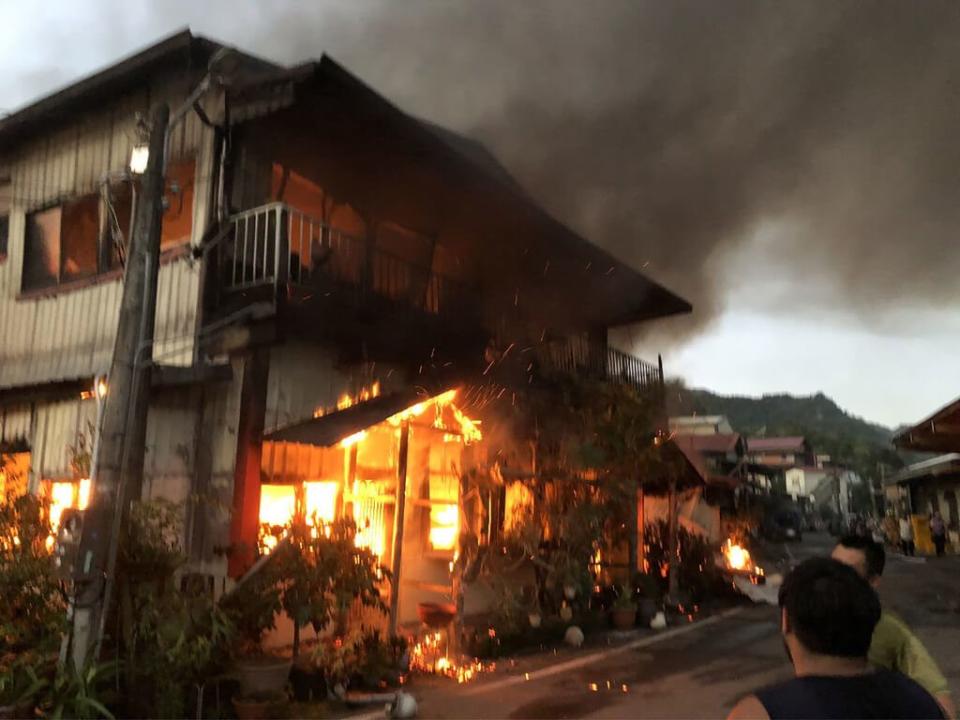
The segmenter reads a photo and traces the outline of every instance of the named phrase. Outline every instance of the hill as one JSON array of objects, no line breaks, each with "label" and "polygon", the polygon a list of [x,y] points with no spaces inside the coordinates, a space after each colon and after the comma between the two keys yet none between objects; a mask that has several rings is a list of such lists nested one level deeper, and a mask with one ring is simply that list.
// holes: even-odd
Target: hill
[{"label": "hill", "polygon": [[893,430],[847,413],[823,393],[800,397],[784,394],[768,395],[758,398],[719,395],[703,389],[690,389],[677,382],[670,382],[667,389],[667,407],[670,415],[725,415],[736,431],[749,436],[803,435],[810,441],[817,453],[829,454],[833,461],[847,465],[865,477],[875,477],[878,473],[878,462],[892,468],[900,468],[904,462],[890,444]]}]

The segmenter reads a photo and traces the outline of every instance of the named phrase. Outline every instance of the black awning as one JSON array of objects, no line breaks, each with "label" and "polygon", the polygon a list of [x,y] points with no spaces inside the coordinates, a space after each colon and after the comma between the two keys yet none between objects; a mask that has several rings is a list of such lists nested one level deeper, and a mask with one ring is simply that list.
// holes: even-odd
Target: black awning
[{"label": "black awning", "polygon": [[262,439],[273,442],[287,442],[313,445],[319,447],[331,447],[343,439],[380,423],[419,402],[426,402],[444,391],[428,394],[422,387],[385,395],[318,417],[308,419],[265,433]]}]

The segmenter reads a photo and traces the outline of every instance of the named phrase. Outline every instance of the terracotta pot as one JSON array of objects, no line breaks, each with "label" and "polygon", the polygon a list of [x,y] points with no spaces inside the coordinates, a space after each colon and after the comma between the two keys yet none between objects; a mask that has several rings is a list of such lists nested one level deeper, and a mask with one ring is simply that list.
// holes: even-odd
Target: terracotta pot
[{"label": "terracotta pot", "polygon": [[614,626],[618,629],[625,630],[634,627],[637,613],[636,608],[630,607],[624,608],[614,608],[612,611],[612,618]]},{"label": "terracotta pot", "polygon": [[280,694],[285,691],[289,677],[292,664],[292,659],[267,656],[260,656],[240,659],[236,664],[236,674],[244,696],[267,696]]},{"label": "terracotta pot", "polygon": [[233,697],[232,704],[239,720],[272,720],[282,717],[286,700],[281,694],[271,695],[267,694],[248,697]]}]

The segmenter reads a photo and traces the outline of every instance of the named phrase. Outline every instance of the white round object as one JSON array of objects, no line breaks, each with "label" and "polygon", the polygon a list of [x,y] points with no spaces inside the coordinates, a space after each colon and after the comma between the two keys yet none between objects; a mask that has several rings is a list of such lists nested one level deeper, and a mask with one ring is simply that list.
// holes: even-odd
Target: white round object
[{"label": "white round object", "polygon": [[576,597],[577,591],[575,586],[571,585],[565,585],[563,589],[565,596],[567,600],[572,600]]},{"label": "white round object", "polygon": [[571,626],[566,631],[564,639],[565,643],[573,647],[578,648],[582,646],[585,638],[583,631],[577,626]]},{"label": "white round object", "polygon": [[387,707],[387,716],[390,718],[413,718],[417,715],[418,706],[415,698],[410,694],[403,691],[398,691],[393,703]]},{"label": "white round object", "polygon": [[666,628],[667,624],[664,612],[657,612],[653,619],[651,620],[650,625],[651,629],[657,630]]}]

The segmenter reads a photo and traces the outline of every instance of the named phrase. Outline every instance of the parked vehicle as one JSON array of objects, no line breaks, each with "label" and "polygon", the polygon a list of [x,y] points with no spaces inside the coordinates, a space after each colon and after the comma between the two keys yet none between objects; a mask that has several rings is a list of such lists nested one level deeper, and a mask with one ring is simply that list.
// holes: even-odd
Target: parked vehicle
[{"label": "parked vehicle", "polygon": [[803,524],[802,516],[795,510],[786,507],[770,511],[764,518],[762,525],[762,533],[767,540],[778,542],[802,542]]}]

